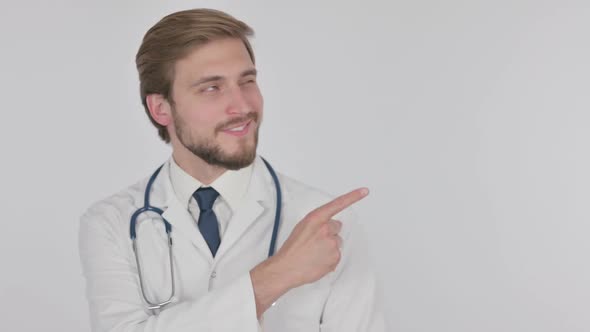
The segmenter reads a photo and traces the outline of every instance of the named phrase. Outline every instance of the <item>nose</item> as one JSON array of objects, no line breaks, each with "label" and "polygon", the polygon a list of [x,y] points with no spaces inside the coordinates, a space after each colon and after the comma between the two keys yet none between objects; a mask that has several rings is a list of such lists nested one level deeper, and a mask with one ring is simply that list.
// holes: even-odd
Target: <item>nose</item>
[{"label": "nose", "polygon": [[229,96],[229,101],[227,109],[227,114],[246,114],[250,112],[251,108],[246,95],[244,91],[238,86],[236,86],[231,89]]}]

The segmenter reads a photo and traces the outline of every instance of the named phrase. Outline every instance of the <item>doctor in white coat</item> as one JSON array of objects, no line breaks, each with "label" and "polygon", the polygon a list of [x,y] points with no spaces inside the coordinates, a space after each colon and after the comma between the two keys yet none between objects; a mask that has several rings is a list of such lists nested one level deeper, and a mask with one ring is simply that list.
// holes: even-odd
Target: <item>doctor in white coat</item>
[{"label": "doctor in white coat", "polygon": [[[253,31],[244,23],[220,11],[201,9],[174,13],[164,18],[146,33],[136,59],[140,80],[142,101],[147,113],[162,139],[172,145],[172,157],[165,162],[149,191],[150,205],[162,209],[162,217],[171,224],[172,252],[170,256],[165,225],[157,213],[141,213],[137,219],[137,263],[130,235],[130,221],[133,214],[144,205],[147,178],[118,193],[91,206],[82,217],[79,240],[81,261],[86,280],[92,330],[97,331],[354,331],[385,331],[384,319],[377,297],[378,292],[359,225],[348,207],[368,194],[367,188],[361,188],[332,200],[330,196],[278,173],[282,202],[276,254],[268,258],[277,202],[277,193],[270,170],[256,153],[258,131],[262,121],[262,98],[257,84],[253,53],[248,40]],[[171,302],[159,309],[150,309],[147,301],[165,302],[172,294],[172,284],[175,292]]]}]

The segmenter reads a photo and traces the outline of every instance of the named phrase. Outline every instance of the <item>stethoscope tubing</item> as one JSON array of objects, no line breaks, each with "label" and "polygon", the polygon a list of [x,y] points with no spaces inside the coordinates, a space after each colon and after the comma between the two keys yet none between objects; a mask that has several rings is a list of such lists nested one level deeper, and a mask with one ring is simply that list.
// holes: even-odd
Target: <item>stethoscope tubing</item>
[{"label": "stethoscope tubing", "polygon": [[[147,304],[149,310],[157,310],[172,302],[175,292],[175,288],[173,258],[173,243],[171,235],[172,228],[170,223],[162,216],[164,212],[159,208],[150,205],[150,195],[154,182],[164,165],[160,165],[154,172],[149,179],[144,194],[144,205],[138,209],[132,214],[130,222],[130,236],[138,271],[138,274],[142,296]],[[168,300],[157,303],[151,302],[147,297],[145,290],[144,280],[140,263],[137,241],[136,225],[139,215],[148,212],[154,212],[161,216],[163,222],[164,222],[169,250],[169,260],[171,280],[171,294]],[[268,255],[269,258],[273,256],[275,252],[277,239],[280,226],[282,199],[282,193],[278,176],[270,164],[263,158],[262,158],[274,182],[276,194],[276,202],[275,217]]]}]

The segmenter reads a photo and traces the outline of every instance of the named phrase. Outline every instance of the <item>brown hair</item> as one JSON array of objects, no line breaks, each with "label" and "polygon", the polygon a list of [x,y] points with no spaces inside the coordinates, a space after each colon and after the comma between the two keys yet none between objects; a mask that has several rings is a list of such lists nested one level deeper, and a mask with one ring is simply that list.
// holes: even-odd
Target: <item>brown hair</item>
[{"label": "brown hair", "polygon": [[226,38],[241,38],[253,62],[255,61],[253,51],[248,39],[253,34],[253,30],[246,24],[221,11],[209,9],[192,9],[171,14],[163,18],[151,28],[146,33],[136,56],[136,65],[139,75],[141,100],[145,110],[152,123],[158,130],[159,136],[167,143],[171,140],[165,127],[157,123],[150,115],[146,100],[146,96],[150,94],[162,94],[172,105],[172,83],[174,79],[174,66],[176,62],[186,56],[192,50],[211,41]]}]

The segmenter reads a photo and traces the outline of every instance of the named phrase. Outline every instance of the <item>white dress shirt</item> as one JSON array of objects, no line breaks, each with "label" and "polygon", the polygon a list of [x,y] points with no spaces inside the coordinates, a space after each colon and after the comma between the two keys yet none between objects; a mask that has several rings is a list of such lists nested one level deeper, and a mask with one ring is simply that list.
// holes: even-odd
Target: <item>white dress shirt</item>
[{"label": "white dress shirt", "polygon": [[226,171],[209,186],[204,185],[185,171],[171,157],[170,166],[170,178],[174,192],[180,202],[187,208],[191,215],[195,217],[195,222],[198,220],[200,212],[199,206],[192,195],[198,189],[202,187],[211,187],[219,193],[219,197],[214,201],[213,210],[218,220],[220,238],[222,239],[234,212],[242,204],[249,185],[252,173],[252,164],[249,166],[236,171],[230,170]]}]

